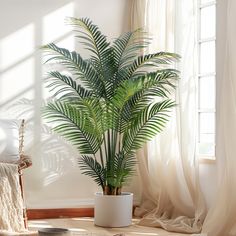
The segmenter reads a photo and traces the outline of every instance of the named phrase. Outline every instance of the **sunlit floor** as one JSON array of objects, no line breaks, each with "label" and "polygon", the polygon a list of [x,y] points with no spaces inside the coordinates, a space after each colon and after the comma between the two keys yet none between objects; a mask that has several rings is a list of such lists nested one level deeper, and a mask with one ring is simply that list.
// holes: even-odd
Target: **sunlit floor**
[{"label": "sunlit floor", "polygon": [[[139,226],[136,224],[137,220],[133,220],[133,225],[128,227],[122,228],[104,228],[95,226],[92,218],[71,218],[67,219],[55,219],[39,220],[29,221],[29,229],[33,231],[37,232],[38,229],[42,228],[55,227],[59,227],[71,229],[72,235],[95,236],[97,235],[100,236],[120,235],[131,236],[137,235],[138,236],[146,236],[144,235],[151,236],[186,236],[186,234],[173,233],[167,232],[163,230],[158,228],[154,228]],[[38,234],[33,234],[36,235]]]}]

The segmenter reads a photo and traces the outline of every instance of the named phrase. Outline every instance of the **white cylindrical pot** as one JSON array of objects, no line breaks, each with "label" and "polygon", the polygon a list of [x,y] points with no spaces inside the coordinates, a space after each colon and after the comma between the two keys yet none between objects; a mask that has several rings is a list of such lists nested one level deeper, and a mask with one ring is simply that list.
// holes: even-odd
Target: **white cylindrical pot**
[{"label": "white cylindrical pot", "polygon": [[94,218],[95,225],[105,227],[125,227],[131,225],[132,221],[133,199],[133,193],[124,192],[120,195],[103,195],[103,193],[98,192],[100,193],[95,193],[95,207],[94,212],[95,220]]}]

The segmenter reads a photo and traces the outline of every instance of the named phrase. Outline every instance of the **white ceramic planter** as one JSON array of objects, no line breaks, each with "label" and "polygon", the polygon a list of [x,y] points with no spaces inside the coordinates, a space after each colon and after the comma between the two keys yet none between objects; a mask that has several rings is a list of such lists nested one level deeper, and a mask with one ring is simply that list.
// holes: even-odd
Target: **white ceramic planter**
[{"label": "white ceramic planter", "polygon": [[95,210],[94,214],[95,218],[94,220],[95,224],[96,225],[104,227],[125,227],[131,225],[132,221],[133,198],[133,193],[124,192],[120,195],[115,196],[113,195],[103,195],[103,193],[98,192],[100,193],[95,193]]}]

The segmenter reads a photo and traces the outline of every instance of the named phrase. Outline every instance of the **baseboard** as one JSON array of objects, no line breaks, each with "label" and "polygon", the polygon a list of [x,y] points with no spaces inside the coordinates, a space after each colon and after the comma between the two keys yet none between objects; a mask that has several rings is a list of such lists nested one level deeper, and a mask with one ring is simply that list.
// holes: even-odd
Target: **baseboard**
[{"label": "baseboard", "polygon": [[[27,209],[53,209],[62,208],[60,209],[69,208],[73,209],[76,208],[93,208],[94,206],[94,198],[77,199],[69,198],[67,199],[50,199],[52,200],[47,199],[34,201],[29,201],[29,199],[27,199],[27,206],[26,204]],[[140,204],[140,199],[134,196],[134,202],[133,202],[136,206]]]},{"label": "baseboard", "polygon": [[60,209],[69,208],[93,208],[94,204],[94,198],[80,198],[56,199],[45,199],[45,198],[40,200],[38,199],[31,199],[27,198],[27,202],[26,203],[27,209],[53,209],[62,208]]},{"label": "baseboard", "polygon": [[[27,218],[28,220],[45,219],[62,218],[66,218],[85,217],[94,217],[94,208],[92,207],[90,208],[65,208],[45,209],[27,209]],[[134,205],[133,208],[133,213],[136,206],[137,208],[137,205]]]},{"label": "baseboard", "polygon": [[83,217],[93,217],[94,215],[94,208],[61,208],[59,209],[27,209],[27,218],[30,220],[41,219],[60,218],[64,218]]}]

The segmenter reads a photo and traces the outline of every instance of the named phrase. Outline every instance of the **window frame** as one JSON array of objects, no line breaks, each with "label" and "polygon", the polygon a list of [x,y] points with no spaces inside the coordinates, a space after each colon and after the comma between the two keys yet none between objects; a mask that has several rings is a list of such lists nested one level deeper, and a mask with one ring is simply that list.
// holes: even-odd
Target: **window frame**
[{"label": "window frame", "polygon": [[[216,20],[217,13],[216,15],[217,7],[217,0],[213,0],[206,3],[201,4],[201,0],[197,0],[197,54],[198,68],[198,72],[196,77],[197,81],[197,115],[198,119],[197,126],[196,152],[196,155],[200,161],[200,162],[205,163],[214,163],[216,159],[216,105],[216,41],[217,43],[216,34],[216,26],[217,18]],[[213,113],[215,118],[214,133],[213,132],[214,138],[214,155],[207,155],[201,154],[199,153],[200,135],[201,134],[200,127],[200,114],[202,113]],[[200,80],[205,78],[203,77],[214,77],[215,82],[215,86],[214,91],[215,95],[214,108],[200,108]],[[214,42],[215,46],[215,59],[214,57],[215,70],[214,72],[206,73],[200,73],[201,48],[201,44],[203,43],[207,43],[208,42]],[[212,37],[210,37],[202,39],[201,36],[201,10],[207,7],[212,7],[210,6],[215,6],[215,35]]]}]

